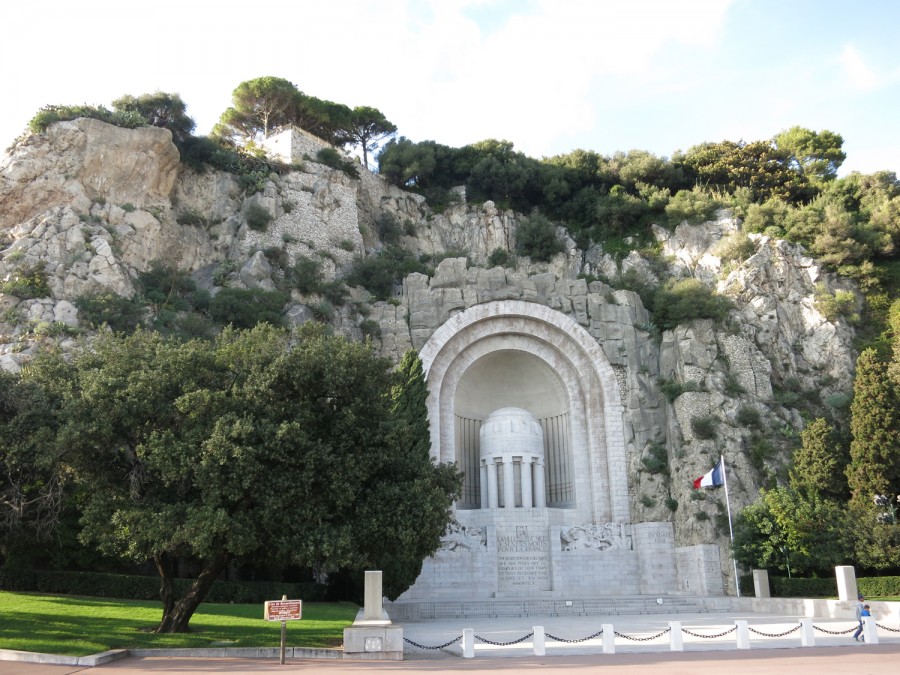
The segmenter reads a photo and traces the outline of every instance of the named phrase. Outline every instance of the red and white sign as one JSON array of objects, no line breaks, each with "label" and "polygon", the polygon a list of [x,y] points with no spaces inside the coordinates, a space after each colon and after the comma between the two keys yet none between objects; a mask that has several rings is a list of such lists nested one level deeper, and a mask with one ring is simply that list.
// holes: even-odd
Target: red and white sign
[{"label": "red and white sign", "polygon": [[302,618],[302,600],[280,600],[276,601],[265,601],[264,618],[268,621],[277,621],[298,620]]}]

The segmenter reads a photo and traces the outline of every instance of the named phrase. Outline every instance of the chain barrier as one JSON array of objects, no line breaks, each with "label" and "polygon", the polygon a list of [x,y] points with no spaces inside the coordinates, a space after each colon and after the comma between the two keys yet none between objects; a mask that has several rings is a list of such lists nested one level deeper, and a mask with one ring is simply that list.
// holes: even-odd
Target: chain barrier
[{"label": "chain barrier", "polygon": [[556,636],[549,633],[545,633],[546,637],[552,640],[560,642],[569,643],[578,643],[593,639],[602,635],[603,630],[601,627],[601,630],[593,634],[583,638],[575,639],[567,639]]},{"label": "chain barrier", "polygon": [[639,642],[643,642],[650,641],[665,635],[670,632],[671,628],[667,628],[659,633],[648,637],[637,637],[631,636],[621,633],[614,631],[615,636],[634,641]]},{"label": "chain barrier", "polygon": [[848,629],[840,631],[833,631],[822,628],[813,624],[814,629],[827,634],[832,635],[845,635],[855,631],[857,629],[857,625]]},{"label": "chain barrier", "polygon": [[441,645],[433,646],[428,646],[417,643],[411,640],[404,637],[403,641],[418,648],[428,650],[436,650],[443,649],[461,640],[463,636],[459,636],[448,642]]},{"label": "chain barrier", "polygon": [[796,626],[782,633],[767,633],[760,631],[748,626],[748,631],[757,635],[772,638],[778,638],[786,636],[797,631],[801,629],[802,624],[797,624]]},{"label": "chain barrier", "polygon": [[508,646],[518,644],[527,640],[533,637],[534,633],[532,632],[519,639],[507,642],[497,642],[489,640],[476,634],[474,637],[484,643],[495,646]]},{"label": "chain barrier", "polygon": [[880,624],[876,623],[875,624],[877,627],[891,632],[895,632],[900,633],[900,629],[894,629],[887,626],[884,626]]},{"label": "chain barrier", "polygon": [[686,629],[682,628],[683,633],[693,637],[709,639],[713,639],[723,637],[729,635],[737,630],[737,626],[734,626],[729,629],[717,634],[708,635],[698,634]]}]

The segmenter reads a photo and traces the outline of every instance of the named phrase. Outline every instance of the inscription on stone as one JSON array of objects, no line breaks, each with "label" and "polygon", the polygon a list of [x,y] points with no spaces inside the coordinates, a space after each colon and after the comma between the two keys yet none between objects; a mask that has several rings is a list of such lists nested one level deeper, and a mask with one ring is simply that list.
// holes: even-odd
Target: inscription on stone
[{"label": "inscription on stone", "polygon": [[549,554],[550,550],[548,533],[535,531],[524,526],[517,526],[514,531],[498,530],[497,542],[498,578],[500,591],[525,590],[550,590]]}]

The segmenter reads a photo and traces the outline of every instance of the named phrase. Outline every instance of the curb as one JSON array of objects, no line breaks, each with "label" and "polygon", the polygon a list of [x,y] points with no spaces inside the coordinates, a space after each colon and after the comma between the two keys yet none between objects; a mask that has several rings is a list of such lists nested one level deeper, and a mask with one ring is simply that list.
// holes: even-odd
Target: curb
[{"label": "curb", "polygon": [[[275,659],[280,658],[280,647],[266,648],[231,648],[158,649],[117,649],[80,657],[66,655],[48,654],[14,650],[0,649],[0,661],[7,661],[39,664],[93,667],[131,656],[136,657],[228,658]],[[286,647],[285,658],[297,659],[338,660],[344,658],[343,651],[334,649],[318,648]]]}]

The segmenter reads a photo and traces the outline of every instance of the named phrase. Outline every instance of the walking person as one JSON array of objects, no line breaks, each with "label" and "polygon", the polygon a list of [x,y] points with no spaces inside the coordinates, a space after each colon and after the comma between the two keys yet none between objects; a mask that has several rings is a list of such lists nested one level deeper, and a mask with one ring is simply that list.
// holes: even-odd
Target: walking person
[{"label": "walking person", "polygon": [[870,614],[868,610],[869,606],[864,604],[864,596],[861,594],[858,595],[858,601],[855,607],[855,613],[858,623],[858,627],[856,631],[853,635],[853,640],[858,641],[863,631],[864,616],[869,616]]}]

